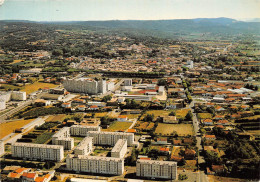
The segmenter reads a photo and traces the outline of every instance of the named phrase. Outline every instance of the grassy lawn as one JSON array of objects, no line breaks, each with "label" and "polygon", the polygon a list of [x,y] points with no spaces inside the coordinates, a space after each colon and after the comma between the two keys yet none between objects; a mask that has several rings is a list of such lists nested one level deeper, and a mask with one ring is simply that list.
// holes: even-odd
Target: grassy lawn
[{"label": "grassy lawn", "polygon": [[176,131],[179,136],[193,135],[194,133],[193,127],[192,124],[169,124],[159,123],[155,131],[155,134],[160,135],[160,134],[163,135],[169,135],[174,132]]},{"label": "grassy lawn", "polygon": [[132,122],[122,122],[116,121],[114,122],[110,125],[108,129],[104,129],[104,131],[117,131],[121,130],[125,131],[126,130],[131,126]]},{"label": "grassy lawn", "polygon": [[66,117],[66,115],[64,114],[58,114],[60,115],[55,115],[49,116],[46,120],[46,122],[54,122],[58,121],[62,122]]},{"label": "grassy lawn", "polygon": [[208,113],[198,113],[198,118],[203,119],[212,119],[212,114]]},{"label": "grassy lawn", "polygon": [[41,88],[50,87],[48,88],[53,88],[57,86],[57,85],[49,83],[37,82],[34,83],[29,85],[27,85],[20,91],[24,91],[28,94],[32,93],[33,92],[37,91]]},{"label": "grassy lawn", "polygon": [[29,123],[33,121],[35,119],[31,119],[27,120],[21,120],[9,122],[8,123],[4,123],[0,124],[0,137],[1,139],[14,131],[15,129],[20,128]]}]

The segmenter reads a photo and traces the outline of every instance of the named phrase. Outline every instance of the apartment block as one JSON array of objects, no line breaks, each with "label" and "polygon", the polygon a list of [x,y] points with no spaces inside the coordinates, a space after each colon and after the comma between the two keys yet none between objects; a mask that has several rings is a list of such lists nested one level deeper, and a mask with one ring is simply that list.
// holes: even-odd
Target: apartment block
[{"label": "apartment block", "polygon": [[59,139],[53,140],[55,141],[51,144],[56,145],[61,145],[63,146],[65,150],[72,150],[74,147],[74,138],[63,138]]},{"label": "apartment block", "polygon": [[86,172],[100,174],[120,175],[122,175],[124,170],[124,159],[119,158],[107,157],[92,156],[78,155],[71,155],[71,154],[67,156],[66,161],[66,166],[68,170],[79,172]]},{"label": "apartment block", "polygon": [[63,159],[64,155],[64,147],[60,145],[53,145],[39,144],[23,143],[19,143],[15,142],[11,147],[12,157],[15,157],[29,159],[35,159],[51,161],[60,161]]},{"label": "apartment block", "polygon": [[125,155],[127,151],[127,140],[123,139],[119,139],[115,145],[112,149],[111,153],[111,157],[118,158],[123,158]]},{"label": "apartment block", "polygon": [[167,161],[148,160],[138,159],[136,165],[136,175],[141,177],[158,178],[165,179],[169,179],[173,180],[177,179],[177,162]]},{"label": "apartment block", "polygon": [[1,139],[0,142],[0,156],[4,154],[5,152],[5,145],[3,141]]},{"label": "apartment block", "polygon": [[93,138],[91,137],[85,137],[77,146],[74,151],[74,154],[77,155],[87,155],[91,153],[93,149]]},{"label": "apartment block", "polygon": [[105,145],[114,146],[119,139],[126,139],[127,141],[127,146],[132,146],[134,142],[134,134],[132,133],[114,132],[105,132],[93,131],[89,131],[87,135],[90,137],[93,137],[94,139],[93,141],[94,145]]},{"label": "apartment block", "polygon": [[78,125],[74,125],[70,127],[70,134],[73,136],[87,136],[87,133],[90,131],[98,131],[99,133],[100,129],[100,126],[90,126]]},{"label": "apartment block", "polygon": [[52,136],[52,144],[55,145],[63,145],[65,150],[71,150],[74,146],[74,139],[70,137],[70,127],[64,127],[61,129],[56,133]]},{"label": "apartment block", "polygon": [[64,88],[70,92],[74,92],[83,93],[89,94],[106,93],[107,89],[106,80],[103,80],[97,81],[90,78],[79,78],[77,79],[68,79],[64,80],[63,84]]},{"label": "apartment block", "polygon": [[125,79],[124,82],[124,86],[132,86],[132,79]]}]

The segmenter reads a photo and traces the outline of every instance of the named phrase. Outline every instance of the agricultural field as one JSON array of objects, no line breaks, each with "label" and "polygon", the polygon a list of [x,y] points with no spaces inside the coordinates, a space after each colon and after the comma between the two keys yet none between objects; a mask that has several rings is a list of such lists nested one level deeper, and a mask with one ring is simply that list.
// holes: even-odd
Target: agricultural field
[{"label": "agricultural field", "polygon": [[194,132],[192,124],[169,124],[159,123],[155,131],[155,134],[160,135],[169,135],[175,132],[177,132],[178,135],[181,136],[193,135],[194,133]]},{"label": "agricultural field", "polygon": [[149,114],[153,114],[154,115],[154,119],[155,119],[160,116],[161,117],[167,116],[174,110],[166,110],[168,111],[164,110],[150,110],[146,112],[140,119],[142,120],[145,116],[145,115]]},{"label": "agricultural field", "polygon": [[208,113],[198,113],[198,118],[201,119],[212,119],[213,115],[212,117],[212,114]]},{"label": "agricultural field", "polygon": [[129,119],[136,119],[141,115],[139,114],[128,114],[127,117]]},{"label": "agricultural field", "polygon": [[104,131],[120,131],[118,130],[122,131],[120,130],[124,131],[126,130],[131,126],[132,122],[124,122],[116,121],[114,122],[110,125],[108,129],[104,129]]},{"label": "agricultural field", "polygon": [[19,120],[6,123],[4,123],[0,124],[0,139],[1,139],[6,136],[12,133],[15,129],[20,128],[33,121],[35,119],[29,119],[27,120]]},{"label": "agricultural field", "polygon": [[39,144],[43,144],[47,142],[47,141],[51,139],[51,138],[54,133],[46,132],[42,134],[38,136],[37,136],[36,140],[33,142]]},{"label": "agricultural field", "polygon": [[108,112],[101,112],[99,113],[95,113],[95,117],[98,118],[105,117],[106,116]]},{"label": "agricultural field", "polygon": [[53,115],[48,117],[45,121],[48,122],[56,122],[57,121],[62,122],[66,117],[66,115],[65,114],[61,114],[59,115]]},{"label": "agricultural field", "polygon": [[54,84],[49,83],[37,82],[34,83],[29,85],[27,85],[22,89],[21,90],[21,91],[25,91],[28,95],[29,94],[33,92],[37,91],[41,88],[50,87],[48,88],[53,88],[57,86],[59,86]]},{"label": "agricultural field", "polygon": [[178,119],[181,118],[185,118],[185,117],[190,110],[191,109],[179,109],[181,110],[176,110],[176,116]]}]

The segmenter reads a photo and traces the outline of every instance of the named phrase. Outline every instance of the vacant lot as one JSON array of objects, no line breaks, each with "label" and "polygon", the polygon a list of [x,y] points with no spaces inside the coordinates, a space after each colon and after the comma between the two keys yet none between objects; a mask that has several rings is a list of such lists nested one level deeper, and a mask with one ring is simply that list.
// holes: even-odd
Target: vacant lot
[{"label": "vacant lot", "polygon": [[192,124],[169,124],[159,123],[155,131],[156,134],[159,135],[157,134],[165,135],[169,135],[175,132],[180,136],[193,135],[194,133]]},{"label": "vacant lot", "polygon": [[132,122],[122,122],[116,121],[114,122],[110,125],[108,129],[105,129],[105,131],[117,131],[121,130],[124,131],[126,130],[131,126]]},{"label": "vacant lot", "polygon": [[66,115],[65,114],[61,114],[59,115],[53,115],[48,117],[45,121],[48,122],[56,122],[57,121],[62,122],[66,117]]},{"label": "vacant lot", "polygon": [[29,94],[33,92],[37,91],[41,88],[42,89],[46,87],[53,88],[57,86],[57,85],[49,83],[37,82],[34,83],[29,85],[27,85],[24,87],[23,88],[21,91],[25,91],[28,95]]},{"label": "vacant lot", "polygon": [[14,121],[6,123],[4,123],[0,124],[0,139],[1,139],[14,131],[15,129],[20,128],[29,123],[33,121],[35,119],[31,119],[27,120],[22,120]]}]

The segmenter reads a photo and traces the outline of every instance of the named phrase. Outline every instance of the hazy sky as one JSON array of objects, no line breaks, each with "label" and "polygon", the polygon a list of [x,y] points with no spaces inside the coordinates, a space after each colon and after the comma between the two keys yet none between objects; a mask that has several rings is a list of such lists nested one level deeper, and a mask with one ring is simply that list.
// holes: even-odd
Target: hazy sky
[{"label": "hazy sky", "polygon": [[0,8],[0,20],[23,20],[46,21],[58,21],[81,20],[126,20],[130,19],[141,20],[169,19],[204,18],[227,17],[236,19],[253,18],[260,18],[260,0],[5,0],[4,4]]}]

